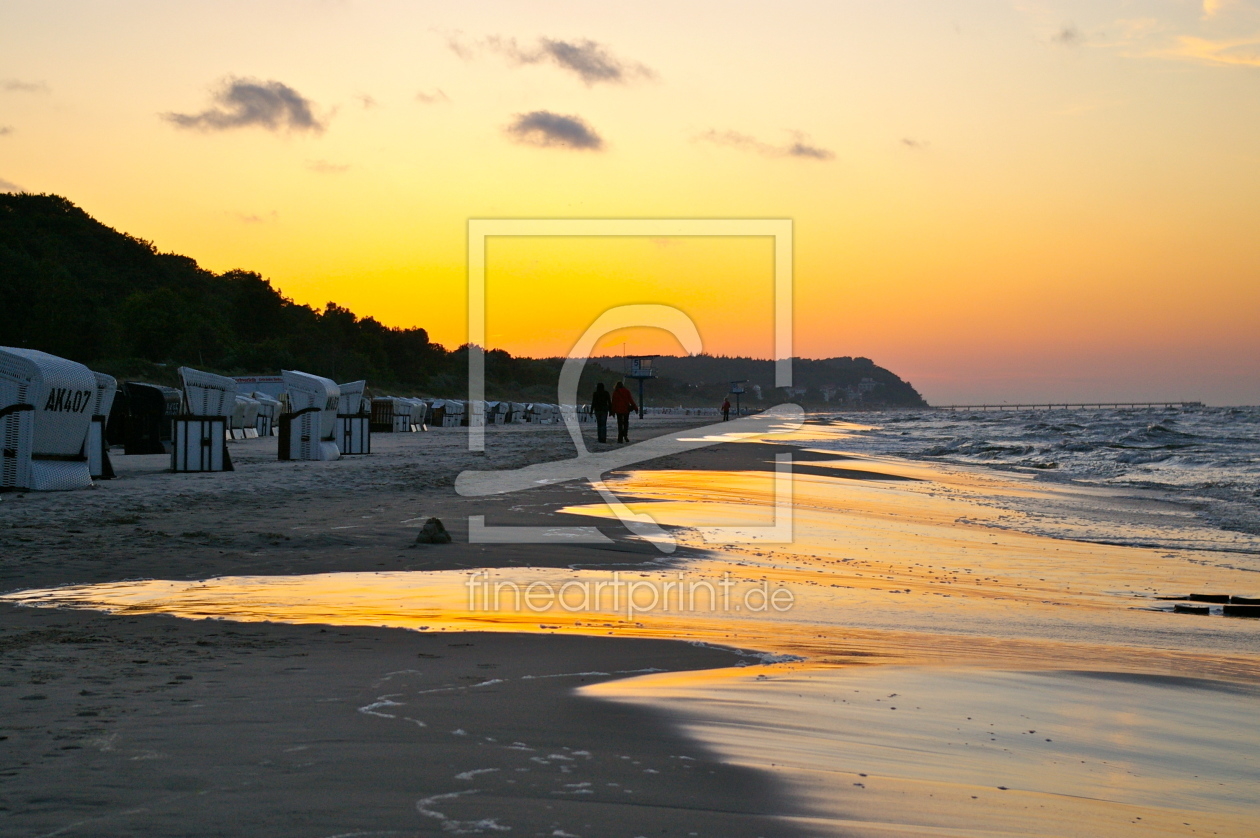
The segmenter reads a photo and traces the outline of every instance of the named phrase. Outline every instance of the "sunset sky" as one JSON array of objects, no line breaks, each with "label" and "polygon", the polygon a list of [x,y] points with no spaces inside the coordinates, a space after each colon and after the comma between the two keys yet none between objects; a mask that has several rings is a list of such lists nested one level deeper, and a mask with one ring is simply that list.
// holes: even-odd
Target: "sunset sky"
[{"label": "sunset sky", "polygon": [[[1217,404],[1260,404],[1260,4],[1246,0],[811,2],[525,3],[311,2],[0,2],[0,189],[62,194],[103,222],[217,270],[256,269],[299,303],[336,302],[395,326],[420,326],[449,347],[466,339],[466,227],[468,218],[791,218],[795,224],[795,353],[811,357],[866,355],[910,381],[932,402],[1115,399],[1200,399]],[[670,303],[694,317],[709,353],[771,355],[773,250],[768,239],[493,239],[487,249],[487,341],[516,354],[563,354],[602,309],[627,302]],[[657,332],[610,337],[634,351],[670,351],[673,344]]]}]

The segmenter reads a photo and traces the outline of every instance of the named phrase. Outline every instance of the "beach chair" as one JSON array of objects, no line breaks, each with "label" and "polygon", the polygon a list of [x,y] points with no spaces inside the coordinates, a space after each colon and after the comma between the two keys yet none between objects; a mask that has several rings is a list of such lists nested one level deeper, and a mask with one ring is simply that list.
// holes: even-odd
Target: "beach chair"
[{"label": "beach chair", "polygon": [[108,416],[105,429],[105,434],[110,446],[121,445],[125,442],[128,428],[128,401],[125,388],[118,385]]},{"label": "beach chair", "polygon": [[228,416],[228,437],[232,440],[244,440],[245,407],[246,407],[245,397],[238,394],[233,399],[231,410]]},{"label": "beach chair", "polygon": [[92,483],[88,462],[84,452],[97,395],[97,382],[92,372],[81,364],[42,352],[22,348],[0,347],[0,465],[0,489],[40,491],[66,490],[91,487]]},{"label": "beach chair", "polygon": [[109,456],[109,444],[107,428],[113,405],[118,391],[117,382],[113,377],[103,373],[93,372],[97,386],[89,431],[84,451],[88,461],[90,476],[94,479],[111,479],[115,476]]},{"label": "beach chair", "polygon": [[465,409],[465,403],[461,401],[448,399],[444,401],[444,406],[445,410],[442,423],[442,427],[459,427],[466,424]]},{"label": "beach chair", "polygon": [[389,396],[377,396],[372,398],[370,404],[371,408],[369,430],[375,433],[387,433],[400,432],[395,423],[395,400]]},{"label": "beach chair", "polygon": [[430,409],[429,402],[423,399],[413,397],[407,399],[412,409],[411,416],[411,424],[413,432],[420,432],[427,431],[427,425]]},{"label": "beach chair", "polygon": [[240,440],[255,439],[259,437],[258,426],[258,417],[262,409],[262,404],[256,399],[249,395],[237,394],[229,421],[229,435],[231,440]]},{"label": "beach chair", "polygon": [[182,395],[180,390],[160,385],[128,381],[122,386],[126,396],[127,416],[124,442],[126,455],[170,454],[172,450],[173,419],[181,413]]},{"label": "beach chair", "polygon": [[277,418],[280,412],[281,402],[261,391],[254,391],[251,396],[259,405],[255,427],[259,437],[273,437],[277,431]]},{"label": "beach chair", "polygon": [[182,366],[178,371],[183,384],[183,412],[172,419],[172,471],[179,473],[190,473],[232,471],[233,467],[226,445],[229,428],[229,418],[236,409],[238,384],[234,379]]},{"label": "beach chair", "polygon": [[341,456],[335,439],[341,391],[336,383],[327,378],[297,371],[281,370],[285,382],[288,411],[280,416],[279,460],[336,460]]},{"label": "beach chair", "polygon": [[444,427],[446,412],[445,408],[446,400],[440,399],[434,399],[428,402],[427,423],[430,427]]},{"label": "beach chair", "polygon": [[370,453],[370,429],[371,417],[365,408],[367,401],[364,397],[367,383],[363,380],[339,385],[340,400],[337,418],[337,444],[342,455],[358,455]]}]

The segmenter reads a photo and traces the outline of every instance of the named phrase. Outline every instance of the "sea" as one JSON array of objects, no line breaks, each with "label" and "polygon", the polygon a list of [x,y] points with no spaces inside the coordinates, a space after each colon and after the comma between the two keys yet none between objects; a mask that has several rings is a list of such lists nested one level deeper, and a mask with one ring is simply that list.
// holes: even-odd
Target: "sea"
[{"label": "sea", "polygon": [[[815,422],[850,426],[851,434],[829,442],[810,442],[810,447],[1015,473],[1035,474],[1039,481],[1106,488],[1139,502],[1163,501],[1188,513],[1165,526],[1133,533],[1095,506],[1072,532],[1065,532],[1062,507],[1028,501],[1021,511],[1048,519],[1039,525],[1023,520],[1021,529],[1097,542],[1177,549],[1198,548],[1260,557],[1260,407],[1191,407],[1158,409],[903,410],[875,412],[815,414]],[[1249,569],[1260,571],[1260,562],[1243,561]]]}]

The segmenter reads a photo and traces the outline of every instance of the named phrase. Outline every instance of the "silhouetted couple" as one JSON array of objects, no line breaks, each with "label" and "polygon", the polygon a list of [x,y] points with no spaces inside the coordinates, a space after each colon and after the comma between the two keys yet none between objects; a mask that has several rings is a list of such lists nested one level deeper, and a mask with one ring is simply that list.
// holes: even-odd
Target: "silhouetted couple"
[{"label": "silhouetted couple", "polygon": [[629,443],[629,414],[638,408],[629,390],[621,382],[617,382],[611,394],[604,387],[602,383],[597,384],[591,402],[591,409],[596,418],[597,438],[600,443],[607,443],[607,417],[610,412],[616,416],[618,434],[617,443]]}]

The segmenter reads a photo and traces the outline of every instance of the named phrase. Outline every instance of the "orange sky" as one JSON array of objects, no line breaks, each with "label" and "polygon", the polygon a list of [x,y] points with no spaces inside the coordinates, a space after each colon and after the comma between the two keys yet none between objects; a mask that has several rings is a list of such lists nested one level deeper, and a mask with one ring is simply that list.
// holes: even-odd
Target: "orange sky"
[{"label": "orange sky", "polygon": [[[1260,8],[1253,2],[946,2],[425,4],[410,2],[44,2],[0,5],[0,188],[61,193],[106,223],[215,269],[253,268],[301,303],[337,302],[393,325],[422,326],[447,346],[464,341],[466,224],[469,218],[790,218],[795,226],[795,351],[805,356],[866,355],[908,379],[932,402],[1167,398],[1260,403],[1260,94]],[[711,353],[771,354],[773,265],[768,239],[492,240],[487,251],[488,343],[525,355],[562,353],[602,309],[627,302],[668,302],[693,316]],[[645,352],[672,348],[661,335],[622,336]]]}]

